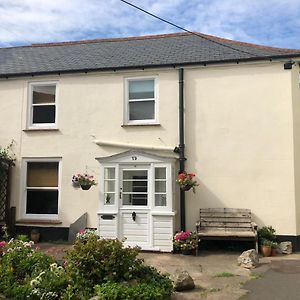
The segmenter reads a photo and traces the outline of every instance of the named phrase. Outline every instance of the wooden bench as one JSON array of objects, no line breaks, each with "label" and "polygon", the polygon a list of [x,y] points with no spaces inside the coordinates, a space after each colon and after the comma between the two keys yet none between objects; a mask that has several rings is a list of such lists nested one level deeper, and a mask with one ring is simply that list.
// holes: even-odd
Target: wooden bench
[{"label": "wooden bench", "polygon": [[251,210],[249,209],[223,208],[204,208],[200,210],[200,220],[196,224],[197,235],[200,240],[227,240],[254,241],[256,250],[258,253],[257,225],[253,222],[252,223]]}]

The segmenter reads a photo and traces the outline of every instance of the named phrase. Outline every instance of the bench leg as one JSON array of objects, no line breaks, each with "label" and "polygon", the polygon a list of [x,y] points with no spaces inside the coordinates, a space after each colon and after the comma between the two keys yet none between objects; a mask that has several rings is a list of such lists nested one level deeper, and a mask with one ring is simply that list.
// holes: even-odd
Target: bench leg
[{"label": "bench leg", "polygon": [[257,254],[258,252],[258,239],[256,239],[255,242],[255,247]]}]

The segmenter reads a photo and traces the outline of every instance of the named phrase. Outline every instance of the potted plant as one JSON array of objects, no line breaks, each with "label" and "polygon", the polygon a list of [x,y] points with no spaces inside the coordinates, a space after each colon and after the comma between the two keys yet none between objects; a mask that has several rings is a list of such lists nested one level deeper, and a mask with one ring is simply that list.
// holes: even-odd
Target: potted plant
[{"label": "potted plant", "polygon": [[72,183],[74,187],[78,187],[80,186],[82,190],[89,190],[91,187],[92,186],[97,184],[93,176],[86,174],[88,173],[83,174],[79,174],[73,175],[72,179]]},{"label": "potted plant", "polygon": [[180,186],[181,190],[186,191],[193,189],[194,194],[195,192],[195,187],[199,185],[196,180],[192,179],[196,176],[194,173],[188,173],[184,171],[184,172],[179,173],[177,178],[176,181]]},{"label": "potted plant", "polygon": [[174,252],[180,252],[185,255],[189,255],[194,254],[198,246],[198,242],[197,235],[195,232],[181,231],[177,233],[176,233],[173,239],[173,242]]},{"label": "potted plant", "polygon": [[273,242],[269,240],[265,239],[262,239],[261,242],[261,252],[264,257],[267,257],[271,255],[272,248],[272,244]]},{"label": "potted plant", "polygon": [[32,229],[30,234],[30,238],[34,243],[38,243],[40,239],[40,233],[38,229],[36,228],[34,229]]},{"label": "potted plant", "polygon": [[278,252],[278,243],[276,242],[272,242],[271,247],[271,256],[276,256]]}]

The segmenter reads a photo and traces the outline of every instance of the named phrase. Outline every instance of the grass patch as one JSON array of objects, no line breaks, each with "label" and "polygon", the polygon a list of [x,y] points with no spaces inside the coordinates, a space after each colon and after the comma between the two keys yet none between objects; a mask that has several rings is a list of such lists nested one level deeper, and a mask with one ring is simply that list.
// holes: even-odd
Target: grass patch
[{"label": "grass patch", "polygon": [[238,276],[239,275],[232,274],[234,273],[226,272],[221,272],[223,273],[219,273],[213,276],[214,277],[219,277],[217,278],[221,277],[225,277],[226,278]]},{"label": "grass patch", "polygon": [[263,277],[263,275],[259,273],[251,273],[250,277],[252,278],[250,279],[258,279]]},{"label": "grass patch", "polygon": [[206,291],[210,293],[220,292],[221,290],[221,288],[210,288]]}]

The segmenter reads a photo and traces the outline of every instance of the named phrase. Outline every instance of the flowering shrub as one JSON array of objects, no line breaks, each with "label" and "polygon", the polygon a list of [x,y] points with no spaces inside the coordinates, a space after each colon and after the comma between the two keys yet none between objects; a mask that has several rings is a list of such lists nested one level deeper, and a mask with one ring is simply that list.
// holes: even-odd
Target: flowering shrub
[{"label": "flowering shrub", "polygon": [[194,193],[195,193],[195,187],[199,185],[196,180],[192,179],[196,176],[194,173],[188,173],[184,171],[184,172],[179,173],[177,177],[176,181],[180,186],[181,189],[186,191],[192,188]]},{"label": "flowering shrub", "polygon": [[193,250],[197,248],[198,244],[197,234],[194,232],[189,232],[181,231],[177,233],[176,233],[173,239],[174,250],[180,251],[189,250]]},{"label": "flowering shrub", "polygon": [[30,299],[35,300],[33,299],[40,300],[38,299],[44,300],[61,299],[64,293],[64,292],[68,285],[68,279],[65,271],[63,267],[57,265],[57,263],[52,263],[49,268],[44,271],[40,272],[39,275],[34,278],[30,281],[30,285],[32,289],[30,295]]},{"label": "flowering shrub", "polygon": [[25,299],[30,292],[31,289],[28,282],[29,278],[37,272],[40,272],[49,266],[53,262],[52,258],[48,257],[41,252],[34,249],[33,246],[34,242],[25,242],[18,240],[11,239],[3,248],[3,252],[0,261],[0,293],[2,293],[9,298],[16,299]]},{"label": "flowering shrub", "polygon": [[87,241],[88,240],[92,237],[98,237],[97,232],[96,230],[92,229],[81,229],[77,235],[76,234],[76,239],[83,241]]},{"label": "flowering shrub", "polygon": [[95,182],[94,177],[85,173],[86,174],[81,174],[77,173],[79,174],[73,175],[72,180],[73,185],[76,186],[85,186],[89,185],[90,186],[97,185],[96,180]]}]

